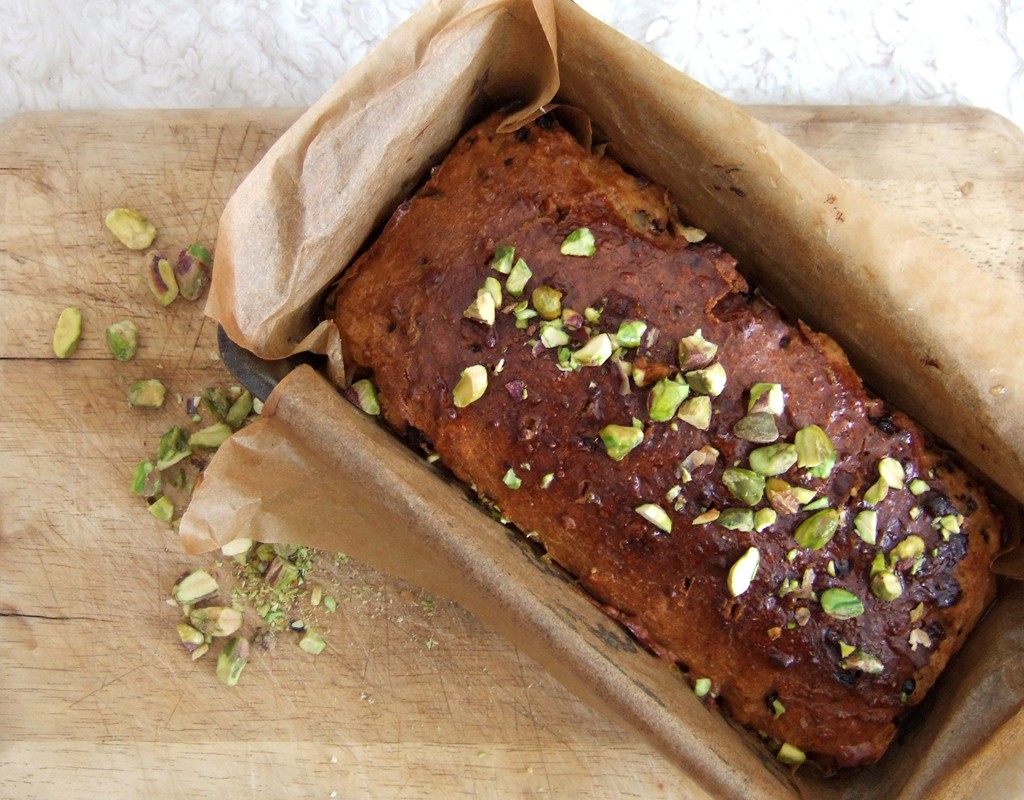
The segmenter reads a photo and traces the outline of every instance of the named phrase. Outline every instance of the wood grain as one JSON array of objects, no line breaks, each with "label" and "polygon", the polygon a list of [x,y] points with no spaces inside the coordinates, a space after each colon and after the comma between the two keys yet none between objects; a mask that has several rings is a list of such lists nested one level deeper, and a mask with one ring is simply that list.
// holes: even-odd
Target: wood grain
[{"label": "wood grain", "polygon": [[[321,559],[318,576],[340,599],[339,611],[329,619],[328,651],[312,659],[284,636],[274,651],[254,657],[236,690],[217,683],[211,655],[193,664],[176,641],[177,611],[164,601],[180,573],[202,563],[227,578],[230,566],[183,556],[173,531],[152,518],[127,488],[131,470],[170,425],[185,422],[184,399],[204,387],[232,381],[217,360],[214,330],[197,305],[182,301],[160,310],[142,284],[142,257],[119,246],[102,225],[105,210],[122,204],[142,209],[161,229],[157,246],[172,252],[194,240],[213,245],[219,213],[236,185],[298,113],[291,110],[49,113],[18,116],[0,126],[0,560],[0,797],[109,796],[340,797],[705,797],[701,791],[658,754],[575,699],[532,662],[457,606],[364,566]],[[837,171],[998,274],[1019,278],[1024,259],[1024,135],[1001,117],[968,109],[760,108],[753,110]],[[67,362],[54,359],[49,343],[58,313],[67,304],[82,307],[86,330],[79,351]],[[110,358],[102,337],[106,324],[132,317],[143,332],[137,359],[123,365]],[[168,383],[170,402],[158,412],[129,409],[124,398],[128,383],[151,375]]]}]

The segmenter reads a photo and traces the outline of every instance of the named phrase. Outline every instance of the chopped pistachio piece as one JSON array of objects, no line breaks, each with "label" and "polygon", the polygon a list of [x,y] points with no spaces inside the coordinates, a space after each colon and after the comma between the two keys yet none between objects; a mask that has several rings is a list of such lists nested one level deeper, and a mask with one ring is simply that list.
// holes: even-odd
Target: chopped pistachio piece
[{"label": "chopped pistachio piece", "polygon": [[672,528],[672,522],[667,512],[659,506],[651,503],[639,505],[635,510],[638,514],[661,530],[671,534]]},{"label": "chopped pistachio piece", "polygon": [[314,630],[311,629],[307,631],[299,642],[299,646],[304,652],[315,656],[320,654],[326,648],[326,644],[322,637]]},{"label": "chopped pistachio piece", "polygon": [[60,358],[66,358],[70,356],[76,351],[82,332],[82,317],[80,309],[76,307],[69,307],[61,310],[54,332],[52,344],[54,354]]},{"label": "chopped pistachio piece", "polygon": [[751,469],[761,475],[768,477],[780,475],[792,467],[796,462],[798,457],[796,447],[788,443],[777,443],[758,448],[750,452],[748,459]]},{"label": "chopped pistachio piece", "polygon": [[519,258],[515,263],[508,275],[505,286],[506,290],[515,298],[519,298],[522,294],[525,288],[526,284],[532,276],[532,271],[523,259]]},{"label": "chopped pistachio piece", "polygon": [[911,631],[908,638],[908,642],[911,646],[911,650],[915,652],[919,645],[923,645],[926,648],[932,648],[932,641],[930,636],[924,629],[918,628]]},{"label": "chopped pistachio piece", "polygon": [[892,571],[886,569],[874,573],[871,577],[871,589],[873,594],[880,599],[887,601],[891,601],[902,595],[904,589],[902,581],[899,575]]},{"label": "chopped pistachio piece", "polygon": [[500,307],[502,302],[502,296],[501,285],[497,278],[491,276],[487,276],[484,281],[483,288],[477,292],[485,292],[491,295],[496,309]]},{"label": "chopped pistachio piece", "polygon": [[510,245],[502,245],[496,249],[490,265],[491,269],[506,275],[511,271],[513,262],[515,258],[515,247]]},{"label": "chopped pistachio piece", "polygon": [[754,513],[752,509],[748,508],[727,508],[720,511],[715,518],[718,524],[727,529],[748,532],[754,530]]},{"label": "chopped pistachio piece", "polygon": [[133,250],[139,250],[144,249],[152,243],[156,236],[156,228],[150,221],[137,211],[127,208],[114,208],[107,213],[104,221],[106,226],[123,245]]},{"label": "chopped pistachio piece", "polygon": [[587,306],[584,310],[583,315],[585,320],[592,325],[597,325],[600,321],[602,314],[602,309]]},{"label": "chopped pistachio piece", "polygon": [[[253,397],[250,391],[244,390],[234,402],[228,411],[224,418],[224,422],[234,430],[239,429],[253,409]],[[374,400],[376,399],[374,392]]]},{"label": "chopped pistachio piece", "polygon": [[191,605],[213,596],[219,591],[219,587],[215,579],[203,569],[196,569],[177,582],[172,590],[172,598],[181,605]]},{"label": "chopped pistachio piece", "polygon": [[695,392],[712,397],[716,397],[723,391],[727,381],[726,371],[720,363],[715,363],[705,368],[686,372],[685,377],[686,381]]},{"label": "chopped pistachio piece", "polygon": [[754,412],[740,419],[733,427],[732,432],[737,438],[754,443],[763,444],[774,442],[779,438],[779,432],[774,415],[766,412]]},{"label": "chopped pistachio piece", "polygon": [[167,496],[161,496],[148,506],[149,513],[155,517],[167,523],[172,522],[174,511],[174,507],[172,502]]},{"label": "chopped pistachio piece", "polygon": [[174,427],[167,431],[161,438],[158,445],[156,466],[158,470],[166,469],[191,455],[191,449],[188,444],[188,436],[185,430],[179,427]]},{"label": "chopped pistachio piece", "polygon": [[137,466],[133,473],[131,484],[131,492],[146,498],[155,496],[161,491],[161,476],[154,462],[149,460],[143,460]]},{"label": "chopped pistachio piece", "polygon": [[486,366],[478,364],[468,367],[462,371],[460,378],[453,391],[454,405],[459,408],[463,408],[480,399],[486,391],[488,383]]},{"label": "chopped pistachio piece", "polygon": [[763,496],[765,488],[765,481],[764,477],[751,470],[733,467],[729,467],[724,472],[722,478],[724,484],[731,494],[737,499],[749,506],[753,506],[760,502]]},{"label": "chopped pistachio piece", "polygon": [[235,608],[227,606],[211,606],[193,609],[189,615],[190,624],[205,635],[216,637],[224,637],[232,635],[240,629],[243,621],[242,612]]},{"label": "chopped pistachio piece", "polygon": [[710,426],[712,411],[711,400],[707,395],[690,396],[680,404],[676,416],[696,429],[706,431]]},{"label": "chopped pistachio piece", "polygon": [[211,260],[209,252],[200,244],[192,244],[187,248],[180,251],[174,266],[174,272],[180,296],[190,301],[198,299],[206,285],[209,275]]},{"label": "chopped pistachio piece", "polygon": [[797,466],[801,468],[808,468],[810,474],[815,477],[824,478],[828,477],[836,461],[837,455],[834,447],[830,439],[823,429],[816,425],[809,425],[797,431],[794,441],[798,454]]},{"label": "chopped pistachio piece", "polygon": [[631,320],[622,322],[616,334],[616,340],[619,346],[626,348],[636,348],[641,344],[642,338],[647,329],[647,323],[639,320]]},{"label": "chopped pistachio piece", "polygon": [[671,420],[675,415],[681,403],[688,397],[690,389],[688,385],[673,379],[663,378],[654,385],[648,398],[650,419],[654,421],[663,422]]},{"label": "chopped pistachio piece", "polygon": [[595,239],[589,228],[585,227],[581,227],[576,229],[567,235],[560,246],[560,251],[563,255],[587,257],[592,257],[596,251],[596,246]]},{"label": "chopped pistachio piece", "polygon": [[532,302],[538,313],[542,319],[550,321],[560,319],[561,315],[561,300],[563,293],[547,285],[542,285],[533,291],[532,296]]},{"label": "chopped pistachio piece", "polygon": [[730,568],[727,579],[727,584],[730,594],[735,597],[744,593],[749,587],[758,570],[760,562],[760,554],[758,548],[750,547]]},{"label": "chopped pistachio piece", "polygon": [[190,448],[199,448],[216,449],[233,434],[232,428],[226,422],[219,422],[200,430],[190,435],[188,439],[188,444]]},{"label": "chopped pistachio piece", "polygon": [[847,643],[843,641],[839,641],[839,649],[841,658],[845,658],[853,653],[856,649],[856,647]]},{"label": "chopped pistachio piece", "polygon": [[570,341],[570,337],[566,331],[554,323],[542,323],[540,330],[540,339],[545,348],[549,349],[568,345]]},{"label": "chopped pistachio piece", "polygon": [[914,479],[909,485],[909,489],[914,496],[919,496],[930,490],[930,485],[921,479]]},{"label": "chopped pistachio piece", "polygon": [[[690,524],[697,525],[705,525],[717,521],[720,517],[722,512],[716,509],[710,509],[695,517]],[[742,511],[746,511],[748,509],[741,509]]]},{"label": "chopped pistachio piece", "polygon": [[893,565],[901,561],[911,560],[923,555],[925,550],[925,544],[922,538],[916,535],[911,534],[897,544],[890,552],[890,560]]},{"label": "chopped pistachio piece", "polygon": [[600,366],[611,356],[614,348],[608,334],[603,333],[592,337],[587,343],[573,354],[574,360],[583,366]]},{"label": "chopped pistachio piece", "polygon": [[718,345],[708,341],[703,337],[701,329],[697,329],[694,334],[681,338],[678,344],[678,362],[681,370],[691,370],[709,365],[714,359],[718,350]]},{"label": "chopped pistachio piece", "polygon": [[502,478],[503,483],[511,489],[516,490],[521,489],[522,481],[516,474],[513,468],[510,467]]},{"label": "chopped pistachio piece", "polygon": [[138,328],[132,320],[123,320],[107,327],[105,333],[108,347],[115,358],[120,361],[127,361],[132,359],[136,353],[138,345]]},{"label": "chopped pistachio piece", "polygon": [[221,682],[228,686],[236,686],[240,677],[248,661],[250,650],[248,640],[243,637],[236,637],[229,640],[218,656],[216,668],[216,675]]},{"label": "chopped pistachio piece", "polygon": [[892,489],[899,490],[904,487],[904,482],[906,477],[904,468],[896,459],[889,457],[885,457],[880,460],[877,467],[880,478]]},{"label": "chopped pistachio piece", "polygon": [[777,697],[773,699],[771,704],[774,716],[777,718],[781,716],[785,713],[785,707],[783,703]]},{"label": "chopped pistachio piece", "polygon": [[158,253],[153,252],[147,255],[148,262],[147,271],[147,283],[152,294],[162,306],[168,306],[178,297],[179,291],[173,265]]},{"label": "chopped pistachio piece", "polygon": [[222,387],[208,387],[203,390],[201,397],[203,405],[219,420],[223,421],[230,409],[232,402],[226,390]]},{"label": "chopped pistachio piece", "polygon": [[[794,514],[800,510],[800,502],[792,486],[780,478],[772,476],[767,478],[765,493],[768,501],[775,510],[783,514]],[[760,456],[757,461],[760,466]],[[753,467],[754,462],[750,462]]]},{"label": "chopped pistachio piece", "polygon": [[805,753],[800,749],[786,741],[780,748],[776,756],[777,760],[788,765],[795,766],[802,764],[806,759]]},{"label": "chopped pistachio piece", "polygon": [[191,652],[205,643],[205,635],[201,632],[185,622],[179,622],[176,627],[182,646],[188,651]]},{"label": "chopped pistachio piece", "polygon": [[821,497],[803,505],[803,511],[815,511],[830,507],[829,506],[829,501],[827,497]]},{"label": "chopped pistachio piece", "polygon": [[865,503],[869,505],[878,505],[887,495],[889,486],[883,478],[879,478],[865,493],[863,497]]},{"label": "chopped pistachio piece", "polygon": [[354,382],[351,387],[355,395],[358,407],[365,413],[374,416],[379,416],[381,409],[376,387],[372,380],[367,378]]},{"label": "chopped pistachio piece", "polygon": [[540,482],[540,489],[546,489],[550,486],[554,479],[554,473],[546,473],[542,478]]},{"label": "chopped pistachio piece", "polygon": [[877,511],[871,509],[867,509],[859,512],[854,519],[854,528],[858,536],[865,542],[872,545],[876,544],[877,538],[877,526],[878,516]]},{"label": "chopped pistachio piece", "polygon": [[774,509],[768,508],[763,508],[757,510],[754,514],[754,531],[761,532],[777,522],[777,513]]},{"label": "chopped pistachio piece", "polygon": [[863,614],[865,610],[863,603],[853,594],[847,590],[840,588],[830,588],[823,592],[820,599],[822,607],[826,614],[836,619],[844,620],[854,618]]},{"label": "chopped pistachio piece", "polygon": [[843,669],[850,670],[857,670],[865,672],[869,674],[878,674],[882,672],[884,667],[880,659],[875,656],[860,649],[856,649],[848,656],[841,659],[840,665]]},{"label": "chopped pistachio piece", "polygon": [[496,315],[496,305],[493,297],[488,291],[480,290],[474,300],[466,309],[463,313],[463,317],[491,326],[495,323]]},{"label": "chopped pistachio piece", "polygon": [[254,544],[252,538],[238,538],[224,544],[221,549],[222,554],[229,557],[239,556],[247,554]]},{"label": "chopped pistachio piece", "polygon": [[757,383],[751,386],[748,403],[748,414],[763,413],[778,415],[783,413],[785,406],[784,394],[781,384],[773,383]]},{"label": "chopped pistachio piece", "polygon": [[625,456],[642,442],[644,438],[643,429],[633,426],[625,426],[613,424],[609,424],[600,431],[599,435],[606,448],[609,457],[616,461],[621,461]]},{"label": "chopped pistachio piece", "polygon": [[694,684],[694,694],[699,698],[703,698],[710,692],[712,685],[711,679],[706,677],[697,679]]},{"label": "chopped pistachio piece", "polygon": [[166,394],[166,388],[158,379],[146,379],[132,384],[128,389],[127,398],[129,405],[136,408],[149,408],[154,409],[159,408],[163,405]]},{"label": "chopped pistachio piece", "polygon": [[801,546],[815,550],[819,550],[832,539],[839,526],[839,512],[835,509],[824,509],[816,512],[799,524],[793,536]]}]

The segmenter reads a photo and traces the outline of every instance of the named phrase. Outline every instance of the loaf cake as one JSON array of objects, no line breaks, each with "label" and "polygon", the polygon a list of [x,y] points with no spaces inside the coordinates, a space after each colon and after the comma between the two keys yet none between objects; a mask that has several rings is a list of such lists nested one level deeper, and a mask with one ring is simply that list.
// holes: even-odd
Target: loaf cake
[{"label": "loaf cake", "polygon": [[497,114],[468,131],[414,197],[400,206],[377,239],[342,276],[327,305],[341,332],[346,367],[364,395],[375,390],[383,420],[400,435],[432,452],[487,505],[539,543],[608,612],[652,652],[679,665],[696,693],[763,737],[782,761],[799,764],[808,755],[829,768],[865,765],[881,757],[907,711],[920,701],[996,594],[990,563],[1001,543],[1001,521],[982,488],[912,421],[869,393],[834,341],[787,317],[747,284],[729,253],[683,222],[663,188],[587,151],[549,115],[512,133],[499,133]]}]

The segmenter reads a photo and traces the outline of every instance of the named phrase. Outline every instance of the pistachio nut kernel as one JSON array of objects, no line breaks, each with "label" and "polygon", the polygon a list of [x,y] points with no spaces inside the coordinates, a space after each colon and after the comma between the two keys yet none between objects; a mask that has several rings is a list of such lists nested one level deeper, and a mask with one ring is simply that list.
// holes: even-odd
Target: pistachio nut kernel
[{"label": "pistachio nut kernel", "polygon": [[931,489],[930,488],[929,484],[920,479],[914,479],[909,485],[909,489],[914,496],[920,496]]},{"label": "pistachio nut kernel", "polygon": [[148,264],[146,273],[147,283],[152,294],[162,306],[169,306],[178,296],[179,290],[173,265],[158,253],[152,252],[147,255]]},{"label": "pistachio nut kernel", "polygon": [[753,506],[760,502],[763,496],[765,488],[765,481],[764,477],[751,470],[733,467],[729,467],[723,471],[722,481],[730,493],[738,500],[749,506]]},{"label": "pistachio nut kernel", "polygon": [[605,363],[611,356],[614,349],[609,334],[602,333],[593,337],[572,355],[576,362],[583,366],[599,366]]},{"label": "pistachio nut kernel", "polygon": [[493,326],[496,318],[496,306],[493,296],[488,292],[481,288],[473,301],[462,314],[465,318],[482,323],[488,326]]},{"label": "pistachio nut kernel", "polygon": [[864,502],[870,505],[877,505],[887,497],[889,486],[883,478],[879,478],[865,493],[863,497]]},{"label": "pistachio nut kernel", "polygon": [[540,333],[540,340],[544,347],[548,349],[565,346],[569,344],[570,340],[568,333],[557,324],[545,322],[541,324]]},{"label": "pistachio nut kernel", "polygon": [[104,221],[106,226],[125,247],[134,250],[143,250],[151,245],[156,236],[156,227],[140,213],[132,209],[124,208],[114,208],[107,213]]},{"label": "pistachio nut kernel", "polygon": [[845,658],[855,652],[856,648],[854,645],[851,645],[843,641],[839,641],[839,649],[841,658]]},{"label": "pistachio nut kernel", "polygon": [[840,588],[831,588],[826,590],[821,594],[820,601],[823,610],[831,617],[842,620],[856,618],[864,613],[865,608],[860,599],[847,590]]},{"label": "pistachio nut kernel", "polygon": [[221,553],[225,556],[229,557],[242,556],[246,555],[253,546],[253,539],[243,537],[234,539],[224,544],[221,548]]},{"label": "pistachio nut kernel", "polygon": [[70,356],[76,351],[82,332],[82,315],[80,309],[76,307],[67,307],[62,310],[55,327],[52,343],[53,352],[59,358],[66,358]]},{"label": "pistachio nut kernel", "polygon": [[502,478],[504,484],[511,489],[516,490],[521,489],[522,482],[515,472],[513,468],[510,467]]},{"label": "pistachio nut kernel", "polygon": [[878,516],[877,511],[870,509],[859,511],[854,520],[854,528],[856,533],[862,540],[868,544],[873,545],[877,543],[877,526]]},{"label": "pistachio nut kernel", "polygon": [[208,252],[202,245],[193,244],[187,248],[180,251],[174,266],[174,272],[180,296],[187,300],[192,301],[198,299],[206,285],[208,280],[211,260]]},{"label": "pistachio nut kernel", "polygon": [[[800,510],[800,503],[791,485],[779,477],[769,476],[766,481],[765,495],[771,505],[779,514],[794,514]],[[752,461],[751,467],[755,466]]]},{"label": "pistachio nut kernel", "polygon": [[784,393],[781,384],[773,383],[755,383],[750,390],[748,404],[748,414],[763,413],[778,415],[782,414],[785,408]]},{"label": "pistachio nut kernel", "polygon": [[829,437],[821,427],[812,424],[797,431],[794,440],[798,455],[797,466],[801,468],[806,468],[813,477],[825,478],[829,476],[838,456]]},{"label": "pistachio nut kernel", "polygon": [[181,605],[191,605],[215,595],[219,590],[219,586],[214,578],[203,569],[196,569],[177,582],[172,590],[172,598]]},{"label": "pistachio nut kernel", "polygon": [[635,348],[640,346],[642,338],[648,327],[646,322],[639,320],[631,320],[622,322],[616,334],[616,340],[619,346],[625,348]]},{"label": "pistachio nut kernel", "polygon": [[516,298],[521,296],[527,283],[532,276],[532,271],[523,259],[519,258],[512,267],[508,275],[505,286],[510,295]]},{"label": "pistachio nut kernel", "polygon": [[163,405],[166,394],[166,387],[157,379],[146,379],[130,385],[127,394],[127,401],[130,406],[136,408],[147,408],[154,409],[159,408]]},{"label": "pistachio nut kernel", "polygon": [[686,381],[695,392],[712,397],[716,397],[723,391],[727,381],[726,371],[720,363],[715,363],[705,368],[686,372],[685,377]]},{"label": "pistachio nut kernel", "polygon": [[511,270],[515,257],[515,247],[511,245],[503,245],[496,248],[494,255],[490,263],[491,269],[502,274],[508,274]]},{"label": "pistachio nut kernel", "polygon": [[856,670],[871,674],[879,674],[884,670],[884,666],[879,658],[860,649],[855,649],[851,654],[840,660],[840,666],[846,670]]},{"label": "pistachio nut kernel", "polygon": [[880,599],[887,601],[891,601],[896,599],[903,594],[904,587],[901,577],[891,570],[886,569],[877,572],[871,576],[871,590],[874,595]]},{"label": "pistachio nut kernel", "polygon": [[[692,525],[702,525],[709,524],[718,520],[722,513],[716,509],[710,509],[693,518],[691,522]],[[743,509],[741,510],[745,511],[748,509]]]},{"label": "pistachio nut kernel", "polygon": [[[244,390],[240,396],[234,401],[224,418],[224,422],[230,426],[233,430],[238,430],[252,411],[254,398],[249,390]],[[374,400],[377,398],[374,392]],[[379,414],[379,404],[377,412]]]},{"label": "pistachio nut kernel", "polygon": [[884,457],[879,462],[877,466],[879,476],[892,489],[899,490],[903,488],[906,476],[904,468],[900,462],[893,458],[889,457]]},{"label": "pistachio nut kernel", "polygon": [[732,566],[728,573],[727,582],[728,590],[733,597],[737,597],[747,591],[758,570],[760,563],[760,554],[758,548],[750,547]]},{"label": "pistachio nut kernel", "polygon": [[138,329],[134,322],[130,320],[123,320],[107,327],[105,333],[107,345],[115,359],[119,361],[130,361],[137,352],[139,338]]},{"label": "pistachio nut kernel", "polygon": [[691,370],[708,366],[714,359],[718,350],[718,345],[708,341],[703,337],[701,329],[697,329],[692,335],[681,338],[678,344],[678,362],[681,370]]},{"label": "pistachio nut kernel", "polygon": [[161,478],[160,473],[156,468],[155,463],[149,460],[143,460],[137,466],[133,474],[131,485],[131,491],[136,494],[147,498],[156,496],[161,491]]},{"label": "pistachio nut kernel", "polygon": [[380,416],[381,409],[375,384],[369,379],[362,379],[353,383],[351,387],[355,395],[358,407],[365,413],[374,416]]},{"label": "pistachio nut kernel", "polygon": [[671,420],[676,414],[681,404],[689,395],[689,386],[674,379],[664,378],[655,384],[648,397],[650,419],[657,422],[665,422]]},{"label": "pistachio nut kernel", "polygon": [[190,448],[216,449],[234,433],[233,429],[225,422],[217,422],[190,435],[188,439],[188,444]]},{"label": "pistachio nut kernel", "polygon": [[216,637],[223,637],[230,636],[241,628],[243,619],[242,612],[235,608],[227,606],[209,606],[193,609],[189,615],[189,621],[191,625],[205,635]]},{"label": "pistachio nut kernel", "polygon": [[314,656],[319,655],[326,647],[326,643],[318,632],[310,628],[299,641],[299,647],[305,652]]},{"label": "pistachio nut kernel", "polygon": [[250,650],[248,640],[242,637],[237,637],[229,640],[218,656],[216,667],[216,674],[219,680],[226,686],[235,686],[239,682],[240,676],[248,661]]},{"label": "pistachio nut kernel", "polygon": [[776,755],[776,759],[785,764],[792,766],[797,766],[803,763],[806,759],[805,753],[800,749],[788,742],[784,742],[780,748]]},{"label": "pistachio nut kernel", "polygon": [[541,489],[546,489],[550,487],[555,478],[554,473],[547,473],[542,477],[539,485]]},{"label": "pistachio nut kernel", "polygon": [[815,511],[829,507],[829,501],[827,497],[821,497],[804,504],[802,508],[805,511]]},{"label": "pistachio nut kernel", "polygon": [[609,456],[615,461],[621,461],[631,451],[643,442],[644,436],[643,430],[634,426],[626,426],[610,424],[601,429],[599,435]]},{"label": "pistachio nut kernel", "polygon": [[160,520],[169,524],[173,520],[174,508],[172,501],[167,496],[160,496],[148,506],[148,510],[151,515]]},{"label": "pistachio nut kernel", "polygon": [[532,302],[541,318],[549,321],[561,318],[561,300],[563,293],[547,285],[541,285],[532,292]]},{"label": "pistachio nut kernel", "polygon": [[925,544],[922,538],[914,534],[911,534],[897,544],[890,552],[890,563],[894,565],[902,561],[907,561],[915,559],[924,554],[925,550]]},{"label": "pistachio nut kernel", "polygon": [[185,622],[180,622],[175,626],[182,645],[189,653],[205,643],[205,638],[204,634]]},{"label": "pistachio nut kernel", "polygon": [[567,235],[560,246],[560,251],[562,255],[586,257],[592,257],[596,251],[596,246],[595,239],[591,231],[586,227],[582,227],[576,229]]},{"label": "pistachio nut kernel", "polygon": [[486,391],[488,383],[487,370],[485,366],[477,364],[469,367],[462,371],[459,380],[453,390],[453,397],[454,405],[459,408],[464,408],[480,399]]},{"label": "pistachio nut kernel", "polygon": [[602,309],[588,306],[584,310],[583,314],[585,321],[593,325],[597,325],[600,321],[602,314]]},{"label": "pistachio nut kernel", "polygon": [[748,458],[751,469],[755,472],[766,477],[777,476],[789,470],[796,462],[798,457],[796,447],[788,443],[777,443],[758,448],[750,452]]},{"label": "pistachio nut kernel", "polygon": [[777,441],[780,436],[774,415],[766,412],[754,412],[740,419],[733,427],[732,432],[737,438],[754,443],[765,444]]},{"label": "pistachio nut kernel", "polygon": [[477,292],[485,292],[491,296],[493,300],[496,309],[501,307],[502,297],[501,284],[494,276],[487,276],[484,281],[483,287]]},{"label": "pistachio nut kernel", "polygon": [[710,427],[712,412],[711,399],[705,395],[689,397],[680,404],[676,417],[697,429],[705,431]]},{"label": "pistachio nut kernel", "polygon": [[726,508],[717,513],[717,515],[713,521],[727,529],[748,532],[754,530],[754,513],[752,509],[748,508]]},{"label": "pistachio nut kernel", "polygon": [[188,433],[180,427],[174,427],[164,433],[159,441],[157,451],[157,459],[156,466],[158,470],[164,470],[193,454],[188,443]]},{"label": "pistachio nut kernel", "polygon": [[800,523],[793,536],[801,546],[814,550],[819,550],[832,539],[839,526],[839,511],[831,508],[818,511]]},{"label": "pistachio nut kernel", "polygon": [[755,531],[761,532],[768,528],[777,522],[777,513],[774,509],[768,508],[762,508],[754,512],[753,525]]},{"label": "pistachio nut kernel", "polygon": [[204,407],[218,420],[223,421],[230,409],[232,401],[226,390],[222,387],[207,387],[202,392],[201,397],[201,401]]},{"label": "pistachio nut kernel", "polygon": [[711,679],[706,677],[697,679],[694,684],[694,693],[698,698],[702,698],[709,694],[712,687],[712,683]]},{"label": "pistachio nut kernel", "polygon": [[666,511],[656,504],[651,503],[647,503],[639,506],[635,509],[636,513],[661,530],[667,533],[671,533],[672,529],[672,520]]}]

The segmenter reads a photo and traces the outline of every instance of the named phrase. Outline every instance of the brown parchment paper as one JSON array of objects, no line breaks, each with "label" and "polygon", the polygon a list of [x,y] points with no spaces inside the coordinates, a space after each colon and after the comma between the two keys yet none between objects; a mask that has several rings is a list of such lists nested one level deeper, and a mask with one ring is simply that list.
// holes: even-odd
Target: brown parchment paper
[{"label": "brown parchment paper", "polygon": [[[343,380],[336,330],[316,318],[322,296],[339,272],[470,122],[508,100],[524,103],[510,127],[556,97],[585,111],[608,140],[612,155],[670,187],[687,216],[739,256],[749,272],[791,311],[840,340],[871,385],[940,434],[1019,500],[1024,496],[1023,350],[1005,345],[1024,333],[1021,280],[989,275],[864,197],[780,136],[564,0],[430,2],[338,83],[282,137],[234,195],[221,222],[208,312],[237,343],[268,359],[304,350],[328,353],[331,377]],[[698,703],[671,669],[636,649],[601,613],[399,443],[344,403],[325,378],[304,366],[277,387],[260,421],[233,436],[215,456],[180,526],[186,548],[199,552],[240,536],[340,550],[454,598],[520,645],[568,686],[655,743],[702,792],[721,797],[893,798],[952,797],[965,786],[973,797],[1014,796],[1007,788],[1024,773],[1024,671],[1018,665],[1022,641],[1014,627],[1024,611],[1024,589],[1009,586],[931,696],[880,764],[825,782],[807,769],[784,772],[756,741]]]}]

